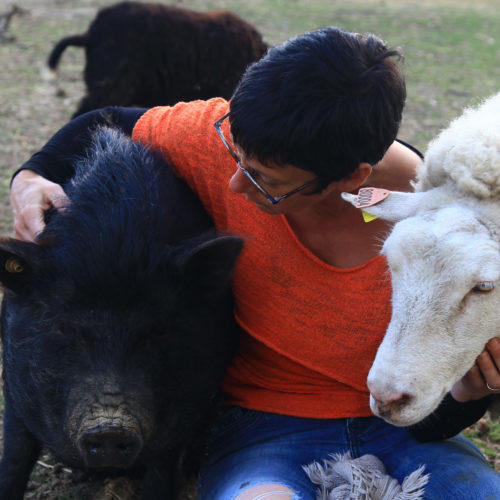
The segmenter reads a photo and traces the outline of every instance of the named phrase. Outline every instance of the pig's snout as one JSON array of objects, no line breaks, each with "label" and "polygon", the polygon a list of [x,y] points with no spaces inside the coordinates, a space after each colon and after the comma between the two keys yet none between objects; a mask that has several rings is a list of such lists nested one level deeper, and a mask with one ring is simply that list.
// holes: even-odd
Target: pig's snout
[{"label": "pig's snout", "polygon": [[121,427],[110,426],[102,427],[100,426],[84,430],[78,438],[77,443],[79,449],[86,464],[91,467],[103,467],[126,468],[132,465],[140,451],[142,447],[142,440],[137,433],[129,429]]}]

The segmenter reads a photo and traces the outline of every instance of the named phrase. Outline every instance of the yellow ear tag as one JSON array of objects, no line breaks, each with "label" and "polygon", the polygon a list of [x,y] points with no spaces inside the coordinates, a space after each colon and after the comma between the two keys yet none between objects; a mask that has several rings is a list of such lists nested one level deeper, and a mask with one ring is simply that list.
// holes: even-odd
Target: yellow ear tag
[{"label": "yellow ear tag", "polygon": [[20,261],[15,257],[11,257],[6,261],[4,266],[7,272],[12,273],[19,273],[25,270],[24,269],[24,268]]},{"label": "yellow ear tag", "polygon": [[378,218],[377,217],[373,215],[369,214],[366,212],[362,210],[362,214],[363,218],[366,223],[374,220]]}]

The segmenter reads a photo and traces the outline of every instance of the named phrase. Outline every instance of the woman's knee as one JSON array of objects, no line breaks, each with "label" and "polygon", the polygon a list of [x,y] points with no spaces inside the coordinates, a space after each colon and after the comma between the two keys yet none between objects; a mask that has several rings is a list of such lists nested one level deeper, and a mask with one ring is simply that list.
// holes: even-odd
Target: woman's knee
[{"label": "woman's knee", "polygon": [[286,486],[279,484],[270,483],[251,487],[240,493],[234,500],[291,500],[295,497],[295,492]]}]

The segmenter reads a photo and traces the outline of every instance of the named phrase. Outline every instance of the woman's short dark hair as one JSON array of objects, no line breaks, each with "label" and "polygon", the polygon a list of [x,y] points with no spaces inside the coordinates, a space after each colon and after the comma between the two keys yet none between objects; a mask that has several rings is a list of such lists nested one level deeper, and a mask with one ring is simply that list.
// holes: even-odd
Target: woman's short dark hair
[{"label": "woman's short dark hair", "polygon": [[395,139],[401,120],[406,94],[404,77],[397,63],[401,57],[398,51],[388,49],[382,40],[373,34],[364,35],[347,32],[335,27],[326,27],[293,38],[281,45],[271,48],[261,60],[248,67],[234,92],[230,105],[230,120],[233,139],[247,155],[266,165],[273,162],[279,165],[289,164],[316,173],[321,180],[321,187],[344,177],[356,169],[361,162],[377,163]]}]

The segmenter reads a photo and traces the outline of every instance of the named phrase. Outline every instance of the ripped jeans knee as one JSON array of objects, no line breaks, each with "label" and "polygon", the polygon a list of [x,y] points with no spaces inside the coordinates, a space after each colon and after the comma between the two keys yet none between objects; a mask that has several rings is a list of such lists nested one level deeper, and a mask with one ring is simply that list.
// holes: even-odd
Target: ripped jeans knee
[{"label": "ripped jeans knee", "polygon": [[293,490],[281,484],[268,483],[250,487],[235,497],[235,500],[298,500]]}]

